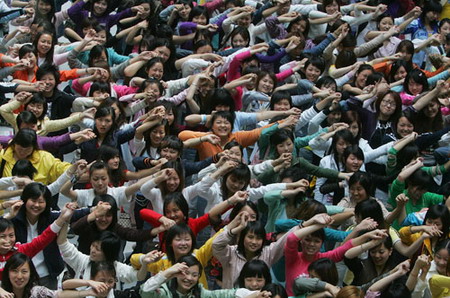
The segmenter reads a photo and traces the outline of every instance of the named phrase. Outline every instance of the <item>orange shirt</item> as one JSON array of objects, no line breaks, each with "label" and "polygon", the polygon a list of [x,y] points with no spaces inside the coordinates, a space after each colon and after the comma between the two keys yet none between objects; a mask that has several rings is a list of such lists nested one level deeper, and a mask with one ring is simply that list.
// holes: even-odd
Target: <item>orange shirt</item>
[{"label": "orange shirt", "polygon": [[[234,140],[242,146],[247,147],[254,144],[259,138],[264,128],[269,126],[265,126],[260,128],[259,128],[248,131],[241,131],[230,133],[228,138],[227,143]],[[200,160],[203,160],[214,155],[223,151],[223,147],[219,144],[220,145],[214,145],[208,142],[203,142],[194,147],[198,150]],[[198,132],[194,131],[185,130],[180,132],[178,137],[183,141],[193,138],[198,138],[206,135],[211,133]]]}]

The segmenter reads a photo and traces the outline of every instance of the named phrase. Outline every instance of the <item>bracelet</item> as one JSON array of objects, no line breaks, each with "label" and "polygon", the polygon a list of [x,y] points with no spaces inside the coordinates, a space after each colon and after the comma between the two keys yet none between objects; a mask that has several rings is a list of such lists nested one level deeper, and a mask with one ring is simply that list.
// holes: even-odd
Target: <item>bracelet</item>
[{"label": "bracelet", "polygon": [[207,116],[204,114],[201,115],[201,120],[200,124],[206,124],[207,120]]}]

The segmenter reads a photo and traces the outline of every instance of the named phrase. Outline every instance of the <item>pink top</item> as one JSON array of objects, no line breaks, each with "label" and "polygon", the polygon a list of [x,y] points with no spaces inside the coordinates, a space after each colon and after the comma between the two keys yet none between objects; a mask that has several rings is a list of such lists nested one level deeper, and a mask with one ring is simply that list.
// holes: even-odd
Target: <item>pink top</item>
[{"label": "pink top", "polygon": [[416,96],[412,95],[409,94],[403,91],[400,93],[400,97],[402,101],[402,104],[404,107],[412,105]]},{"label": "pink top", "polygon": [[286,290],[289,296],[294,296],[293,289],[294,280],[299,277],[309,277],[308,270],[308,266],[314,261],[318,259],[324,258],[328,258],[335,262],[339,262],[343,260],[346,251],[353,247],[352,240],[348,241],[341,246],[333,250],[326,252],[322,253],[320,252],[316,254],[314,258],[311,262],[307,260],[304,256],[302,252],[298,252],[298,243],[301,239],[296,236],[295,233],[292,233],[288,236],[285,248],[286,268]]},{"label": "pink top", "polygon": [[[110,96],[119,98],[125,95],[132,94],[136,93],[139,88],[140,87],[131,87],[124,85],[118,85],[114,83],[111,83],[111,86],[115,94],[110,94]],[[86,96],[89,92],[89,90],[92,84],[92,82],[88,82],[82,85],[78,83],[80,82],[76,79],[72,81],[72,86],[73,90],[82,96]]]}]

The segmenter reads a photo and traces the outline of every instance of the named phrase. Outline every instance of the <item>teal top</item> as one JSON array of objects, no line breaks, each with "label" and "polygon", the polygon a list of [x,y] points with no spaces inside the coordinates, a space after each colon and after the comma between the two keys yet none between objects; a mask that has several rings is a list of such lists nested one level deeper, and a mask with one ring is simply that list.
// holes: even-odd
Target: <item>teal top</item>
[{"label": "teal top", "polygon": [[[202,284],[198,284],[200,291],[200,297],[213,298],[232,298],[236,297],[236,289],[231,289],[215,290],[213,291],[204,289]],[[140,291],[141,298],[170,298],[174,297],[172,293],[169,289],[167,283],[165,283],[157,289],[149,292]],[[183,298],[188,298],[193,297],[192,293],[184,294],[177,291],[178,297]]]},{"label": "teal top", "polygon": [[[267,233],[276,231],[275,222],[280,219],[286,219],[285,212],[286,207],[287,203],[287,199],[282,196],[282,190],[273,190],[275,191],[270,191],[265,194],[263,198],[265,203],[267,204],[269,208],[268,219],[265,228]],[[344,207],[336,206],[326,206],[327,210],[327,213],[331,215],[343,212],[345,209]]]}]

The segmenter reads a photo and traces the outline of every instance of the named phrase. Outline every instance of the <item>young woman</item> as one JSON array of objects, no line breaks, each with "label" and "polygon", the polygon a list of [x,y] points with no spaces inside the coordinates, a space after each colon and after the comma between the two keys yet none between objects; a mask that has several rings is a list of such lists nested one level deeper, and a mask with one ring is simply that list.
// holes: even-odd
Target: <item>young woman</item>
[{"label": "young woman", "polygon": [[[285,250],[285,258],[290,261],[286,263],[286,287],[288,294],[293,295],[292,288],[295,277],[300,276],[308,276],[307,269],[310,263],[320,258],[327,257],[333,261],[338,262],[342,260],[346,251],[353,247],[359,246],[370,239],[379,239],[386,233],[380,230],[375,230],[348,241],[343,245],[333,250],[321,254],[320,249],[325,237],[324,232],[322,228],[331,223],[332,223],[332,218],[325,214],[319,214],[301,224],[302,228],[296,230],[288,235]],[[302,252],[298,252],[299,240],[302,247]]]},{"label": "young woman", "polygon": [[73,295],[65,295],[60,292],[54,291],[49,289],[44,286],[38,285],[39,276],[30,257],[22,253],[15,253],[6,263],[3,271],[2,286],[0,290],[2,296],[12,295],[19,298],[32,297],[63,297],[61,298],[76,297]]},{"label": "young woman", "polygon": [[0,167],[3,177],[11,176],[12,169],[18,160],[25,159],[29,160],[37,171],[36,175],[34,177],[34,181],[43,183],[47,185],[57,180],[71,165],[71,163],[63,162],[56,158],[50,153],[43,150],[39,150],[37,143],[37,138],[36,133],[33,129],[24,128],[19,131],[12,140],[7,148],[0,153],[4,165]]},{"label": "young woman", "polygon": [[110,181],[108,173],[108,167],[106,163],[102,162],[94,162],[89,169],[89,181],[92,186],[92,189],[79,189],[73,190],[72,187],[77,181],[77,179],[66,182],[61,189],[61,193],[65,195],[74,201],[77,201],[78,205],[82,207],[92,206],[95,196],[100,195],[109,194],[116,200],[117,206],[124,207],[127,211],[131,200],[131,197],[141,186],[144,183],[150,178],[147,177],[142,179],[138,182],[130,186],[112,187],[109,186]]},{"label": "young woman", "polygon": [[253,291],[260,291],[262,288],[271,283],[272,279],[270,274],[270,270],[268,266],[263,260],[254,259],[245,263],[240,274],[238,278],[238,288],[246,288]]},{"label": "young woman", "polygon": [[[159,234],[159,238],[161,245],[161,250],[165,253],[165,242],[166,230],[175,224],[186,223],[192,230],[195,236],[206,227],[210,225],[218,225],[221,221],[220,216],[231,207],[243,202],[247,199],[247,192],[240,191],[236,193],[229,199],[214,206],[209,212],[198,218],[189,218],[189,208],[188,203],[181,192],[176,192],[167,194],[164,200],[164,216],[150,209],[141,209],[140,214],[141,218],[151,224],[153,228],[151,235]],[[160,230],[164,230],[161,233]]]},{"label": "young woman", "polygon": [[[263,225],[260,221],[253,222],[249,222],[249,217],[247,213],[241,212],[234,220],[229,223],[222,233],[217,236],[213,242],[213,255],[221,262],[223,269],[223,275],[222,284],[223,288],[233,288],[238,279],[239,273],[246,262],[255,259],[261,260],[265,262],[270,266],[276,263],[283,255],[283,248],[287,240],[288,233],[269,245],[265,245],[266,238],[266,233]],[[239,232],[239,236],[238,245],[230,245],[230,243]]]},{"label": "young woman", "polygon": [[[21,197],[24,206],[18,210],[12,208],[10,214],[14,227],[16,238],[19,242],[24,243],[29,242],[45,230],[60,214],[60,212],[50,210],[52,203],[52,196],[58,193],[61,186],[72,177],[81,162],[73,165],[53,183],[47,187],[39,183],[32,182],[24,187]],[[44,250],[36,255],[35,265],[40,277],[40,284],[52,289],[57,289],[56,277],[61,273],[64,267],[63,261],[60,257],[55,241],[52,241]],[[76,220],[88,213],[89,209],[80,209],[75,212],[71,220]]]},{"label": "young woman", "polygon": [[[66,222],[68,222],[73,214],[74,208],[73,204],[67,203],[58,218],[39,235],[30,242],[22,244],[16,241],[16,239],[13,222],[5,218],[0,218],[0,237],[5,242],[0,249],[0,254],[2,257],[2,269],[0,273],[3,273],[4,266],[8,259],[18,252],[26,255],[32,258],[40,252],[56,238],[58,232],[59,232]],[[20,201],[20,205],[15,205],[20,207],[22,204]]]},{"label": "young woman", "polygon": [[153,170],[149,169],[134,172],[127,170],[125,165],[123,161],[120,157],[120,151],[116,148],[104,145],[100,147],[99,155],[97,159],[99,161],[104,161],[108,166],[110,181],[113,187],[118,187],[122,186],[127,182],[131,180],[137,180],[145,177],[154,172]]},{"label": "young woman", "polygon": [[246,289],[228,289],[211,291],[207,290],[199,283],[203,270],[203,266],[195,256],[188,255],[182,257],[171,267],[163,271],[158,274],[160,287],[156,289],[151,290],[143,286],[140,293],[143,298],[161,297],[164,298],[173,298],[182,296],[191,297],[224,297],[247,296],[253,292]]},{"label": "young woman", "polygon": [[47,114],[48,105],[45,97],[40,93],[30,94],[32,93],[23,92],[15,96],[13,100],[4,105],[0,106],[0,113],[5,120],[17,131],[19,130],[16,121],[18,114],[14,114],[13,111],[18,110],[23,104],[25,110],[32,112],[38,120],[37,130],[37,134],[44,136],[51,132],[56,132],[67,128],[81,121],[85,118],[89,118],[91,119],[95,109],[88,109],[82,112],[77,112],[66,118],[55,120],[50,120]]},{"label": "young woman", "polygon": [[448,209],[445,205],[433,205],[428,210],[425,216],[422,226],[410,226],[401,228],[399,232],[403,243],[410,245],[414,242],[422,242],[423,244],[421,251],[429,255],[434,256],[435,249],[437,242],[448,238],[450,227],[450,213]]},{"label": "young woman", "polygon": [[65,225],[62,229],[57,238],[57,242],[63,259],[75,272],[75,278],[80,279],[90,279],[91,265],[92,267],[93,262],[104,261],[113,262],[116,269],[118,281],[126,283],[134,283],[140,280],[144,280],[147,272],[144,270],[137,271],[130,266],[117,261],[119,256],[120,248],[120,238],[112,232],[108,231],[103,231],[98,238],[91,244],[89,254],[87,255],[82,253],[71,243],[67,239],[68,225]]},{"label": "young woman", "polygon": [[215,181],[201,181],[193,185],[184,188],[185,175],[184,177],[184,169],[179,161],[172,161],[166,163],[163,167],[163,169],[156,174],[155,177],[144,183],[140,189],[142,193],[152,204],[154,211],[160,214],[164,213],[163,205],[165,196],[170,193],[181,192],[188,202],[200,193],[200,189],[208,189]]},{"label": "young woman", "polygon": [[115,198],[107,194],[96,195],[92,204],[94,211],[89,214],[82,217],[72,223],[71,227],[74,233],[79,236],[79,241],[78,250],[85,254],[89,254],[91,244],[100,236],[103,231],[110,231],[115,233],[123,240],[136,242],[137,241],[144,241],[151,240],[153,237],[149,230],[138,230],[134,228],[122,227],[118,222],[118,208]]},{"label": "young woman", "polygon": [[234,118],[231,112],[219,111],[212,116],[211,121],[212,124],[211,129],[212,134],[220,138],[220,142],[210,142],[205,138],[209,133],[195,132],[186,130],[179,133],[179,137],[183,142],[189,139],[198,138],[200,142],[193,147],[199,151],[200,161],[223,151],[223,146],[232,141],[235,140],[244,147],[247,147],[255,143],[259,138],[263,128],[259,128],[249,131],[243,131],[233,132]]},{"label": "young woman", "polygon": [[[189,226],[184,223],[173,225],[167,232],[165,243],[166,251],[165,256],[156,262],[151,264],[148,263],[146,255],[140,254],[132,254],[130,261],[133,266],[137,268],[144,268],[153,274],[156,274],[167,269],[173,265],[182,257],[192,255],[196,257],[200,262],[204,269],[213,256],[212,251],[212,242],[221,232],[215,233],[217,234],[207,240],[205,244],[198,249],[195,249],[195,236]],[[206,277],[201,269],[202,274],[200,277],[200,283],[207,289],[207,282]]]}]

